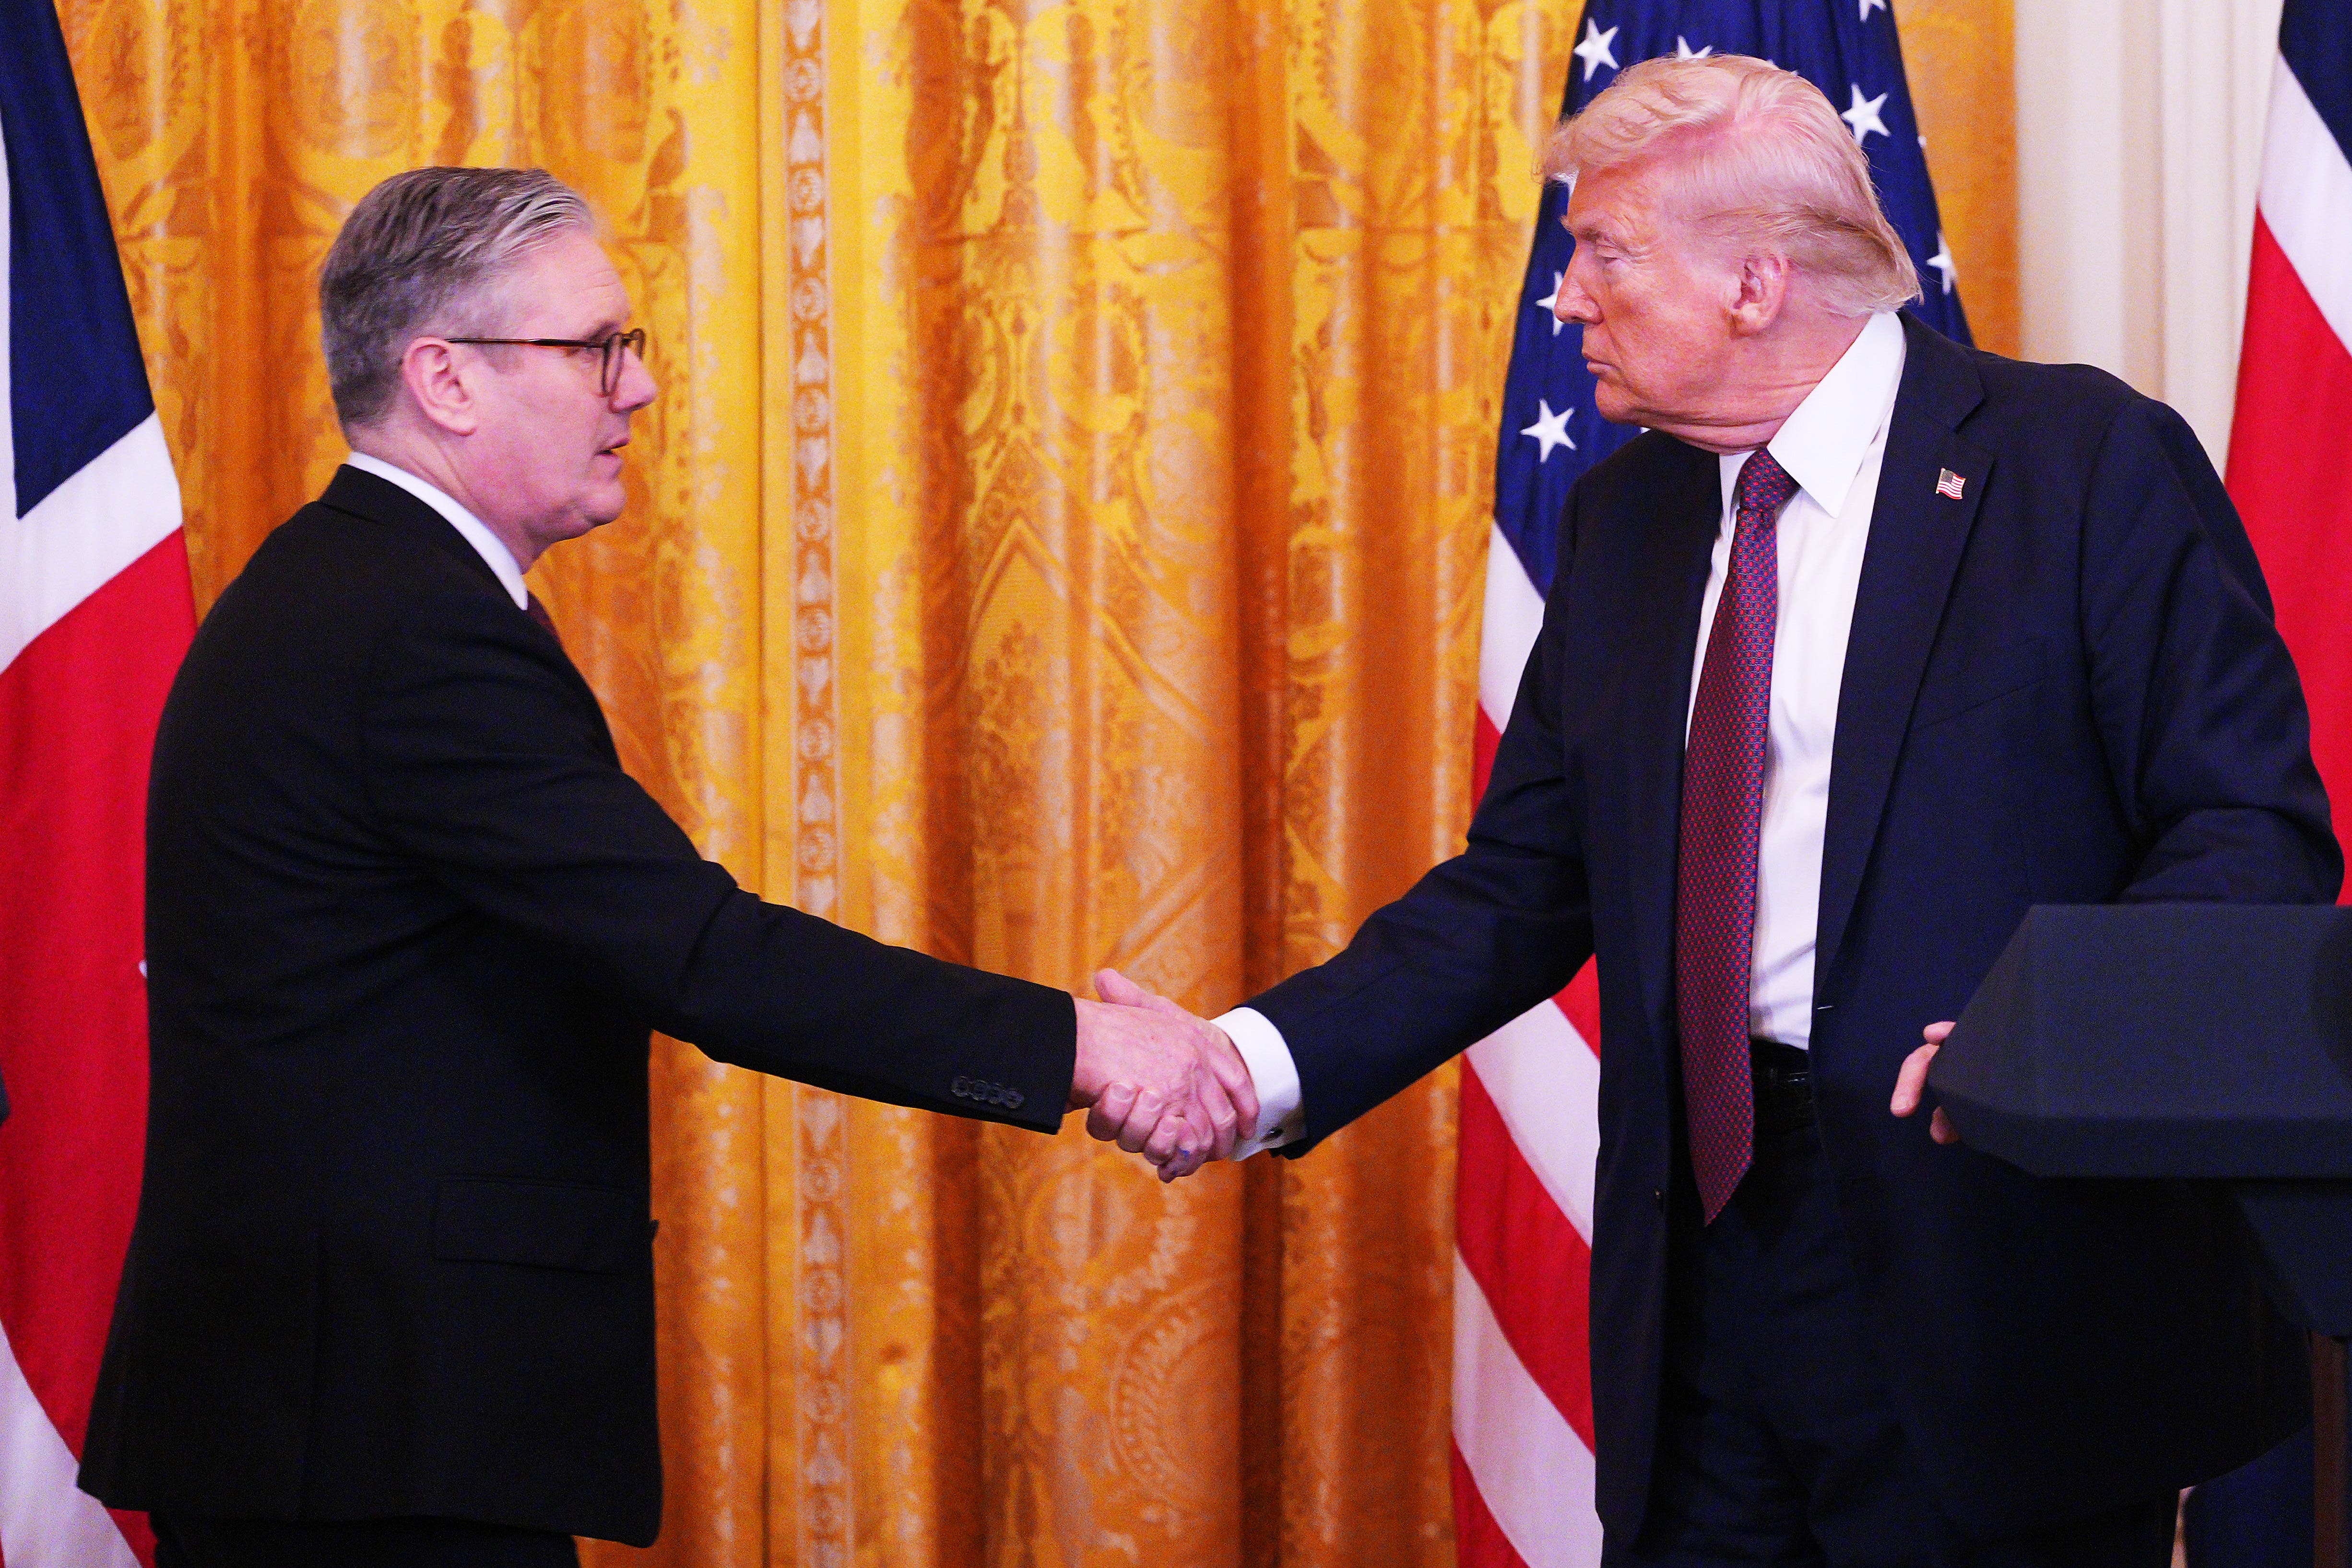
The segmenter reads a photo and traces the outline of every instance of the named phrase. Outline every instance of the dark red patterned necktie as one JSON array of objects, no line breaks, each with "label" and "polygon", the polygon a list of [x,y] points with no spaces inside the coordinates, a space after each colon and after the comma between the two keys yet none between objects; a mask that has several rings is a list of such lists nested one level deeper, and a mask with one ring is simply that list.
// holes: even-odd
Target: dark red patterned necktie
[{"label": "dark red patterned necktie", "polygon": [[1675,952],[1677,1017],[1691,1157],[1706,1221],[1711,1223],[1729,1199],[1751,1161],[1753,1139],[1753,1093],[1748,1041],[1759,836],[1778,597],[1777,514],[1799,487],[1768,452],[1759,449],[1743,465],[1737,486],[1735,528],[1728,566],[1706,647],[1686,742],[1680,814]]}]

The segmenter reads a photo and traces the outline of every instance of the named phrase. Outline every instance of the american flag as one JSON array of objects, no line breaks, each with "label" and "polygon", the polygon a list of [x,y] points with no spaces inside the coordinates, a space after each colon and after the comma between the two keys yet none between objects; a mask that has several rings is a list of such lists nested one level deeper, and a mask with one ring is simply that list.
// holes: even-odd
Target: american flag
[{"label": "american flag", "polygon": [[[1601,1529],[1593,1510],[1593,1437],[1586,1315],[1597,1129],[1598,994],[1590,965],[1568,989],[1472,1049],[1462,1079],[1458,1176],[1453,1472],[1461,1568],[1586,1568],[1600,1562]],[[1819,85],[1868,155],[1885,209],[1908,246],[1926,289],[1916,313],[1962,342],[1969,334],[1908,97],[1894,16],[1885,0],[1589,0],[1579,24],[1563,113],[1574,113],[1633,62],[1657,56],[1738,53],[1768,58]],[[1638,433],[1600,421],[1577,326],[1558,324],[1550,309],[1573,245],[1559,225],[1567,193],[1548,189],[1537,222],[1503,404],[1483,637],[1475,776],[1482,790],[1555,574],[1557,526],[1568,491],[1585,471]]]},{"label": "american flag", "polygon": [[144,802],[149,755],[164,694],[194,628],[178,488],[152,399],[106,205],[52,0],[0,1],[0,1069],[12,1105],[0,1132],[0,1559],[10,1568],[130,1568],[152,1552],[143,1517],[114,1514],[75,1488],[79,1455],[138,1194],[146,1097],[146,996],[142,974]]}]

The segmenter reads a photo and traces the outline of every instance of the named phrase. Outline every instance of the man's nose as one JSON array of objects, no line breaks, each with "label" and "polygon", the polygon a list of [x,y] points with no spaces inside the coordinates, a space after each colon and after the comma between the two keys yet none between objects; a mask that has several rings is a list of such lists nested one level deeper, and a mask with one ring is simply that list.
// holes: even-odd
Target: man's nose
[{"label": "man's nose", "polygon": [[622,352],[624,361],[613,396],[613,405],[618,412],[632,413],[649,404],[658,393],[658,387],[643,358],[635,352],[624,349]]},{"label": "man's nose", "polygon": [[1554,298],[1553,310],[1556,319],[1564,324],[1591,324],[1600,319],[1596,303],[1578,280],[1575,268],[1573,265],[1562,278]]}]

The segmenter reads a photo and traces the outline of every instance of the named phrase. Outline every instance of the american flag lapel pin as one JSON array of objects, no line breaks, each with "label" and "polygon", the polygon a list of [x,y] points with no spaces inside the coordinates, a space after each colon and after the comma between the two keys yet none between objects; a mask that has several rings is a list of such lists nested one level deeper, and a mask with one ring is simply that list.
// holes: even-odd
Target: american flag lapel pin
[{"label": "american flag lapel pin", "polygon": [[1936,486],[1937,493],[1950,499],[1958,500],[1962,498],[1964,482],[1963,478],[1948,468],[1939,469],[1939,476]]}]

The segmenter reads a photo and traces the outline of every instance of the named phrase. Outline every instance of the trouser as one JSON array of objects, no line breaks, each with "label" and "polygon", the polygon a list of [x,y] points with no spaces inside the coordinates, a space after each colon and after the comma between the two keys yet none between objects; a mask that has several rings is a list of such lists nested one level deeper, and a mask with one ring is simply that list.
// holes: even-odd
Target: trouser
[{"label": "trouser", "polygon": [[1822,1568],[2165,1568],[2170,1561],[2176,1500],[2169,1495],[2029,1536],[1990,1542],[1966,1537],[1945,1514],[1899,1422],[1868,1331],[1813,1120],[1805,1054],[1772,1042],[1756,1043],[1756,1133],[1753,1165],[1714,1225],[1701,1226],[1696,1199],[1687,1194],[1674,1214],[1666,1359],[1649,1519],[1636,1542],[1608,1542],[1603,1559],[1611,1568],[1718,1568],[1730,1563]]},{"label": "trouser", "polygon": [[403,1519],[333,1521],[228,1519],[183,1513],[158,1513],[151,1516],[158,1539],[156,1568],[578,1568],[577,1546],[569,1535],[467,1521],[434,1519]]}]

